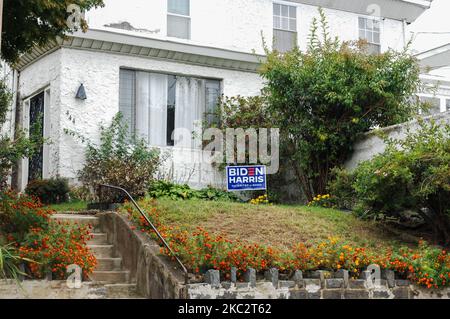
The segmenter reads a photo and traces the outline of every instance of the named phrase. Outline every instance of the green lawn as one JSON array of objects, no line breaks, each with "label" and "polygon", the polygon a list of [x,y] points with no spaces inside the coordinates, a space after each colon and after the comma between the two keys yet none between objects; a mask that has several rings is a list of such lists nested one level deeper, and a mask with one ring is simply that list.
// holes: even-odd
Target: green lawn
[{"label": "green lawn", "polygon": [[46,208],[57,211],[58,212],[72,212],[70,211],[76,212],[80,211],[87,210],[87,202],[79,201],[73,201],[69,202],[50,205],[46,207]]},{"label": "green lawn", "polygon": [[330,209],[302,206],[275,205],[273,206],[226,202],[215,202],[196,200],[179,201],[167,199],[160,199],[153,201],[147,199],[140,201],[140,205],[147,210],[155,206],[159,209],[161,221],[167,225],[178,226],[188,230],[193,230],[199,226],[211,232],[218,233],[224,233],[228,238],[281,247],[288,247],[299,242],[312,243],[324,240],[331,236],[338,237],[349,244],[374,248],[404,245],[405,244],[415,246],[419,239],[412,234],[405,235],[395,232],[384,225],[370,221],[363,221],[346,212]]}]

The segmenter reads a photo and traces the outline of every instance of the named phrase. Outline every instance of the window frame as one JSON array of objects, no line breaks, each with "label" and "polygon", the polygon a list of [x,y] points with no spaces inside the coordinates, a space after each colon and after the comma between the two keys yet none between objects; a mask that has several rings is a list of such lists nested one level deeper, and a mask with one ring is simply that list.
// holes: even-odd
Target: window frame
[{"label": "window frame", "polygon": [[[175,78],[179,77],[183,77],[194,78],[205,80],[205,82],[211,81],[212,82],[218,82],[219,86],[219,98],[223,94],[224,78],[215,78],[196,75],[179,73],[169,72],[161,72],[161,70],[148,70],[138,69],[126,67],[121,67],[119,71],[120,72],[124,71],[139,72],[156,73],[170,76],[174,76]],[[200,120],[203,121],[205,120],[205,116],[207,113],[207,103],[206,84],[205,89],[204,95],[205,99],[205,112]],[[135,117],[136,115],[137,102],[136,97],[133,100],[134,102],[132,106],[134,109],[133,113]],[[167,148],[169,149],[175,146],[169,144],[169,139],[166,139],[166,146],[158,146],[161,148]],[[134,88],[134,92],[132,94],[136,95],[137,93],[136,88],[137,86],[135,82]],[[134,134],[136,133],[136,126],[131,133]],[[120,89],[119,91],[119,102],[120,100]],[[168,101],[166,107],[169,107]],[[175,102],[175,111],[176,109],[176,100]],[[176,112],[174,116],[176,119]],[[151,145],[152,147],[156,146]],[[216,106],[218,106],[218,102]],[[168,120],[168,118],[165,119]]]},{"label": "window frame", "polygon": [[[273,40],[273,48],[275,49],[276,45],[276,41],[275,30],[278,31],[291,33],[294,36],[293,47],[289,48],[292,49],[296,46],[298,46],[298,6],[284,3],[276,1],[272,2],[272,18]],[[287,28],[283,28],[283,19],[288,19],[288,24]],[[283,14],[283,6],[288,8],[287,16]],[[275,9],[276,6],[279,6],[279,15],[276,14]],[[279,20],[278,28],[276,25],[276,19],[280,19]],[[291,10],[294,10],[294,17],[291,16]],[[293,21],[294,28],[291,28],[291,22]]]},{"label": "window frame", "polygon": [[[357,20],[358,34],[358,39],[367,41],[370,46],[374,46],[378,47],[378,53],[381,53],[382,45],[381,46],[382,39],[381,34],[382,36],[382,30],[381,25],[382,27],[381,19],[371,16],[363,16],[359,15]],[[368,28],[367,23],[369,21],[378,23],[378,29],[377,31],[373,25],[372,24],[372,28]],[[364,27],[361,27],[360,20],[364,18]],[[375,34],[378,34],[378,44],[375,40],[374,42],[375,37]],[[371,41],[369,41],[367,35],[369,33],[371,33]],[[362,37],[362,33],[364,33],[364,37]]]},{"label": "window frame", "polygon": [[[167,37],[189,40],[191,39],[191,0],[187,0],[189,5],[189,10],[188,15],[178,14],[180,13],[174,13],[169,11],[169,0],[167,0],[167,15],[166,24],[167,22],[166,33]],[[188,22],[187,38],[170,35],[169,34],[169,17],[174,17],[186,19]]]}]

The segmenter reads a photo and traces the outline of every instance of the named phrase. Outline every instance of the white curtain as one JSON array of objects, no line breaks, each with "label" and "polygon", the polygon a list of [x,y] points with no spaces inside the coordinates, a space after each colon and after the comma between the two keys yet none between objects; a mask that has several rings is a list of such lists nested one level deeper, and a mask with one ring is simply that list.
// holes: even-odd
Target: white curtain
[{"label": "white curtain", "polygon": [[205,80],[185,77],[177,77],[176,94],[175,126],[176,130],[175,135],[175,146],[179,147],[197,149],[201,149],[201,127],[203,116],[206,110],[205,105],[206,100],[205,95]]},{"label": "white curtain", "polygon": [[167,75],[154,73],[142,72],[136,72],[136,131],[137,135],[145,140],[151,146],[166,146],[167,108]]}]

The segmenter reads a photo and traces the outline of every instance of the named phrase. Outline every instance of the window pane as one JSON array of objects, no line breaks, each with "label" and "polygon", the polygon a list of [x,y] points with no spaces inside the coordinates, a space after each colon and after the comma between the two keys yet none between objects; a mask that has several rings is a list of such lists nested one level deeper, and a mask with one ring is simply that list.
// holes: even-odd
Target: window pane
[{"label": "window pane", "polygon": [[359,38],[362,39],[366,39],[366,34],[364,29],[360,29],[359,32]]},{"label": "window pane", "polygon": [[273,44],[274,49],[279,51],[280,52],[286,52],[291,50],[296,46],[297,42],[297,34],[298,33],[294,32],[279,30],[274,30],[274,46]]},{"label": "window pane", "polygon": [[176,98],[176,77],[173,75],[168,75],[168,84],[167,107],[167,125],[166,138],[168,146],[173,146],[174,142],[172,134],[175,128],[175,120]]},{"label": "window pane", "polygon": [[135,75],[135,71],[129,70],[120,70],[119,96],[119,110],[122,114],[124,123],[126,123],[128,127],[128,134],[131,136],[135,131]]},{"label": "window pane", "polygon": [[297,7],[291,6],[289,8],[289,17],[294,18],[296,18],[296,13]]},{"label": "window pane", "polygon": [[167,35],[171,37],[175,37],[179,38],[188,39],[190,38],[190,18],[186,18],[182,17],[168,15],[168,28]]},{"label": "window pane", "polygon": [[282,23],[281,28],[285,30],[288,30],[289,28],[289,23],[288,18],[283,17],[282,19]]},{"label": "window pane", "polygon": [[297,30],[296,25],[296,20],[294,19],[289,19],[289,29],[290,31],[294,31],[295,32]]},{"label": "window pane", "polygon": [[369,43],[373,43],[373,36],[371,31],[366,31],[366,39]]},{"label": "window pane", "polygon": [[380,33],[378,32],[374,32],[373,35],[373,43],[378,44],[380,44]]},{"label": "window pane", "polygon": [[380,22],[377,20],[373,20],[373,27],[375,31],[379,31],[380,29]]},{"label": "window pane", "polygon": [[361,17],[359,17],[359,28],[361,29],[365,29],[365,19]]},{"label": "window pane", "polygon": [[281,15],[285,17],[288,17],[289,15],[289,7],[285,5],[282,5],[281,7],[282,11],[281,9]]},{"label": "window pane", "polygon": [[381,53],[381,46],[377,44],[369,44],[367,48],[368,53],[371,54],[376,55]]},{"label": "window pane", "polygon": [[216,112],[219,100],[220,94],[220,81],[212,80],[207,80],[206,83],[206,120],[208,124],[218,123],[218,120]]},{"label": "window pane", "polygon": [[274,17],[274,28],[279,29],[281,28],[281,18],[279,17]]},{"label": "window pane", "polygon": [[373,20],[371,19],[366,19],[366,27],[367,29],[372,30],[373,28]]},{"label": "window pane", "polygon": [[450,99],[447,99],[446,102],[446,110],[449,111],[450,111]]},{"label": "window pane", "polygon": [[280,16],[281,14],[281,6],[278,4],[274,4],[273,8],[274,14],[275,15],[276,15]]},{"label": "window pane", "polygon": [[168,12],[171,13],[189,16],[190,14],[190,5],[189,0],[168,0]]}]

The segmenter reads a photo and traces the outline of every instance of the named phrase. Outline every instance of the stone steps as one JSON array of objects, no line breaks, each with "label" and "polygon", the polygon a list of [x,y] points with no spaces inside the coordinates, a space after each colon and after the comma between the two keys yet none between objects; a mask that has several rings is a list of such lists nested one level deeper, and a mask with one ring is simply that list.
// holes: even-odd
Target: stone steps
[{"label": "stone steps", "polygon": [[107,297],[110,299],[145,299],[140,296],[137,292],[136,288],[136,284],[107,284],[105,285]]},{"label": "stone steps", "polygon": [[99,271],[95,270],[90,276],[90,279],[95,282],[112,283],[128,283],[129,279],[129,273],[130,272],[121,270],[117,271]]},{"label": "stone steps", "polygon": [[101,271],[114,271],[121,270],[122,268],[122,258],[97,258],[97,265],[96,270]]},{"label": "stone steps", "polygon": [[100,218],[90,215],[64,214],[56,214],[51,217],[65,222],[76,223],[82,225],[91,225],[93,228],[93,238],[88,241],[88,246],[92,251],[97,260],[97,266],[95,270],[90,276],[91,284],[96,285],[100,285],[102,291],[106,291],[105,296],[109,299],[136,299],[140,298],[136,291],[136,284],[130,282],[130,272],[123,269],[122,257],[117,256],[113,245],[109,244],[108,239],[108,234],[101,232]]},{"label": "stone steps", "polygon": [[96,258],[110,258],[114,257],[114,247],[115,246],[106,244],[107,245],[88,245],[88,246],[92,251],[94,254]]},{"label": "stone steps", "polygon": [[88,241],[89,244],[94,245],[108,244],[107,238],[107,234],[105,233],[92,233],[93,237],[92,239]]}]

